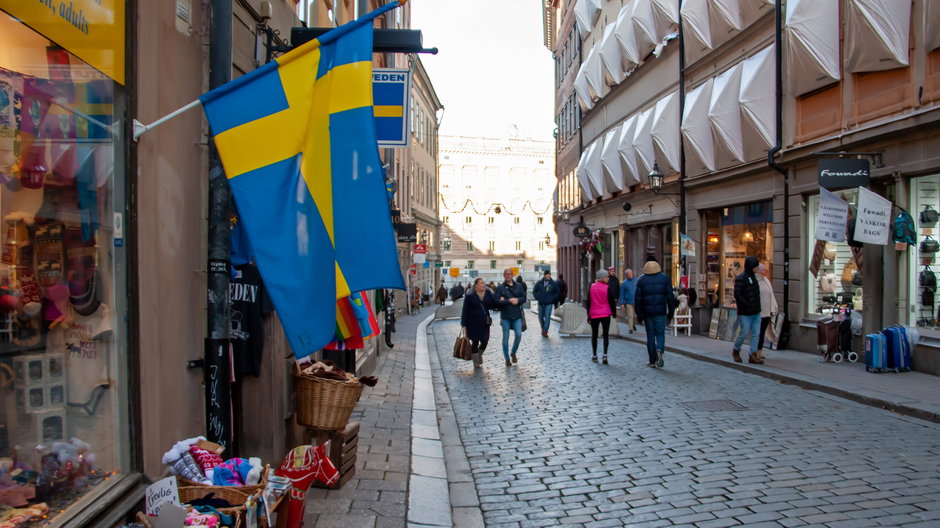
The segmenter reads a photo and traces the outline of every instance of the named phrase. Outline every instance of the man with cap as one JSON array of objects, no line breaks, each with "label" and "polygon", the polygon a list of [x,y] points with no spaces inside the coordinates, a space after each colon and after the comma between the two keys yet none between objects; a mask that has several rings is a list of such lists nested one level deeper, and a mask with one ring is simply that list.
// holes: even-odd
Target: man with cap
[{"label": "man with cap", "polygon": [[620,283],[615,274],[617,268],[611,266],[607,268],[609,278],[608,285],[608,300],[610,307],[612,317],[616,320],[617,306],[620,296]]},{"label": "man with cap", "polygon": [[558,299],[559,293],[559,287],[552,277],[550,271],[545,270],[543,274],[543,278],[537,282],[534,288],[534,296],[538,304],[538,313],[543,337],[548,337],[548,330],[550,326],[552,310]]}]

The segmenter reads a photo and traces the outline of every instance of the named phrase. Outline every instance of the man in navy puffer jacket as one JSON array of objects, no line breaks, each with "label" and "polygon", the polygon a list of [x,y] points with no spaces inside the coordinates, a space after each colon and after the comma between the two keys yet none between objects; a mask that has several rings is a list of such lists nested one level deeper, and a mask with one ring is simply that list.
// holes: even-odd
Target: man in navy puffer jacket
[{"label": "man in navy puffer jacket", "polygon": [[645,325],[647,338],[647,345],[649,360],[648,367],[664,367],[663,355],[665,342],[665,330],[667,317],[671,319],[675,309],[676,302],[670,278],[662,272],[661,267],[654,259],[645,264],[643,270],[644,274],[637,282],[635,296],[635,308],[638,321]]}]

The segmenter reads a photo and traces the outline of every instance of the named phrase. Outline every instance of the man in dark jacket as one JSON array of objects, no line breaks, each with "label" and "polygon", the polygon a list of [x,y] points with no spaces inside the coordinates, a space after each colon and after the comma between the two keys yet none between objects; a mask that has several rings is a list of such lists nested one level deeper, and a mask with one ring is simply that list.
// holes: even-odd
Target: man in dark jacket
[{"label": "man in dark jacket", "polygon": [[565,303],[567,298],[568,288],[566,282],[563,277],[563,274],[559,274],[559,278],[556,282],[558,286],[559,290],[559,294],[555,307],[557,308]]},{"label": "man in dark jacket", "polygon": [[[508,268],[503,271],[504,281],[497,286],[495,294],[495,305],[500,308],[501,318],[501,325],[503,336],[502,342],[505,361],[507,367],[517,362],[516,354],[520,345],[524,314],[523,307],[526,301],[526,292],[521,283],[513,280],[512,270]],[[511,353],[508,346],[510,329],[514,332],[514,341]]]},{"label": "man in dark jacket", "polygon": [[653,260],[646,262],[643,269],[644,275],[638,279],[635,294],[635,308],[638,321],[645,324],[649,362],[647,366],[652,367],[664,367],[663,357],[665,342],[665,330],[667,318],[671,319],[675,309],[676,302],[670,278],[662,273],[660,265]]},{"label": "man in dark jacket", "polygon": [[552,309],[558,298],[559,291],[557,283],[552,279],[550,271],[546,270],[543,275],[543,279],[537,282],[534,288],[534,296],[538,304],[538,313],[543,337],[548,337],[548,330],[550,326]]},{"label": "man in dark jacket", "polygon": [[450,293],[451,299],[456,302],[459,299],[463,298],[465,292],[464,288],[459,281],[456,285],[451,288]]},{"label": "man in dark jacket", "polygon": [[620,282],[615,274],[616,268],[612,266],[607,269],[609,275],[608,288],[608,301],[610,305],[611,314],[616,322],[617,310],[617,306],[620,296]]},{"label": "man in dark jacket", "polygon": [[734,343],[733,356],[735,362],[741,362],[740,350],[746,337],[750,335],[749,363],[763,363],[756,354],[759,347],[759,343],[761,316],[761,302],[760,287],[754,271],[760,264],[756,256],[748,256],[745,260],[744,271],[736,277],[734,284],[734,296],[737,309],[737,320],[740,326],[740,331]]}]

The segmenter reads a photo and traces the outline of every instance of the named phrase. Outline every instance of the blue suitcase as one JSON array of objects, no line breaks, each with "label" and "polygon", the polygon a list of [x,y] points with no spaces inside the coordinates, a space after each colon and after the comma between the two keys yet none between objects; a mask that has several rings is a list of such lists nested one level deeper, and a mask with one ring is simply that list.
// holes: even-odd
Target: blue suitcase
[{"label": "blue suitcase", "polygon": [[909,345],[903,328],[896,326],[892,326],[881,330],[885,337],[885,345],[886,369],[898,372],[909,370],[909,360],[910,356]]},{"label": "blue suitcase", "polygon": [[885,369],[885,336],[879,332],[874,334],[867,334],[865,337],[865,356],[866,370],[870,372],[883,372]]}]

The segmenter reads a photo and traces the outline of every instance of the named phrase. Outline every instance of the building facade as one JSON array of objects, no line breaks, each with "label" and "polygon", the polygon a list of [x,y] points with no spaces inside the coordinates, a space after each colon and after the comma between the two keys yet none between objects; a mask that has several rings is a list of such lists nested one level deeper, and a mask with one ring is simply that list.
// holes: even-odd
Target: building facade
[{"label": "building facade", "polygon": [[[772,334],[783,335],[789,348],[815,353],[817,338],[816,322],[824,317],[849,318],[853,311],[862,315],[861,335],[896,323],[919,327],[922,338],[913,355],[913,369],[940,374],[936,303],[932,291],[919,280],[935,259],[915,245],[866,243],[854,248],[844,242],[816,243],[820,197],[820,160],[858,160],[870,167],[870,183],[861,185],[891,202],[891,219],[904,210],[914,214],[918,239],[934,235],[930,213],[921,218],[920,211],[935,209],[937,160],[930,146],[938,118],[936,68],[940,45],[931,29],[940,12],[931,2],[860,2],[849,0],[828,3],[748,1],[729,12],[720,1],[680,2],[660,0],[611,1],[579,0],[573,8],[584,53],[575,86],[582,112],[582,151],[577,172],[582,198],[575,208],[559,200],[559,218],[581,218],[603,229],[605,239],[616,243],[623,266],[636,267],[647,254],[655,256],[674,277],[696,293],[695,322],[697,332],[727,339],[734,316],[732,286],[746,255],[756,256],[769,268],[778,303],[786,308]],[[825,184],[856,213],[859,188]],[[665,179],[654,190],[649,177],[655,166]],[[590,261],[616,263],[617,256],[594,253]],[[860,352],[863,338],[856,334],[853,347]]]},{"label": "building facade", "polygon": [[442,260],[441,273],[447,286],[460,282],[465,285],[478,276],[488,281],[500,282],[504,268],[512,268],[528,282],[536,281],[543,269],[555,272],[555,237],[552,223],[552,198],[555,182],[552,170],[554,155],[552,142],[527,139],[498,139],[452,136],[440,136],[440,191],[438,195],[441,226]]}]

